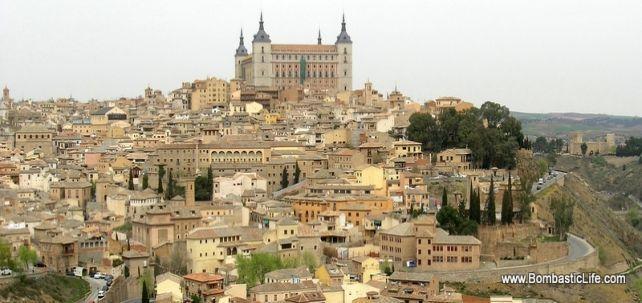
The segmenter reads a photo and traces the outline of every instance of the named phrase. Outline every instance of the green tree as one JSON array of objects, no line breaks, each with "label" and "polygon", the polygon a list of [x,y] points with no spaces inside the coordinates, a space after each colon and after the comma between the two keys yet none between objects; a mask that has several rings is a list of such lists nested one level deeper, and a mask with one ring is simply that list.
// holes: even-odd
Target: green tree
[{"label": "green tree", "polygon": [[124,273],[123,273],[126,278],[130,276],[130,271],[128,266],[125,266],[124,269]]},{"label": "green tree", "polygon": [[25,270],[31,265],[35,264],[38,260],[37,254],[35,250],[28,247],[24,245],[21,245],[18,251],[18,258],[20,261],[22,266]]},{"label": "green tree", "polygon": [[447,205],[447,206],[441,208],[437,214],[436,217],[440,227],[445,230],[454,235],[471,235],[476,233],[477,229],[477,223],[461,215],[457,210],[452,207]]},{"label": "green tree", "polygon": [[142,288],[141,303],[149,303],[149,296],[148,292],[147,285],[146,281],[143,281],[142,284]]},{"label": "green tree", "polygon": [[458,206],[458,212],[461,218],[467,218],[466,213],[466,204],[464,199],[461,199],[461,200]]},{"label": "green tree", "polygon": [[442,207],[446,206],[448,205],[448,201],[447,190],[445,186],[444,185],[442,192]]},{"label": "green tree", "polygon": [[283,268],[284,266],[278,256],[272,254],[262,253],[253,254],[248,258],[237,254],[236,263],[238,275],[238,282],[248,284],[248,287],[252,287],[258,284],[263,283],[265,274],[274,270]]},{"label": "green tree", "polygon": [[461,223],[462,219],[459,215],[457,211],[453,208],[447,205],[441,207],[436,216],[437,221],[438,221],[441,228],[447,231],[452,234],[456,234]]},{"label": "green tree", "polygon": [[146,172],[143,176],[142,183],[142,189],[144,190],[148,188],[149,186],[149,180],[148,175]]},{"label": "green tree", "polygon": [[302,263],[308,268],[309,272],[314,273],[318,265],[317,262],[315,255],[311,252],[309,251],[305,251],[302,256]]},{"label": "green tree", "polygon": [[213,167],[209,166],[207,172],[207,194],[208,192],[207,200],[211,200],[210,201],[213,199],[213,178],[214,180],[212,168]]},{"label": "green tree", "polygon": [[159,165],[158,176],[158,182],[157,191],[159,194],[164,192],[163,188],[163,184],[162,180],[163,180],[165,174],[165,170],[164,165]]},{"label": "green tree", "polygon": [[134,190],[134,181],[133,170],[131,169],[130,168],[129,172],[128,189],[130,190]]},{"label": "green tree", "polygon": [[550,151],[549,144],[545,137],[541,136],[538,136],[532,146],[533,151],[535,152],[542,153],[546,153]]},{"label": "green tree", "polygon": [[410,124],[406,130],[406,134],[409,140],[421,142],[423,150],[432,152],[441,150],[443,140],[440,129],[435,119],[429,113],[415,113],[410,116],[409,120]]},{"label": "green tree", "polygon": [[491,175],[491,178],[488,195],[486,209],[486,213],[487,217],[486,222],[489,225],[494,225],[496,222],[496,218],[495,209],[496,211],[495,202],[494,184],[494,180],[492,176]]},{"label": "green tree", "polygon": [[501,223],[505,225],[506,224],[510,224],[508,221],[508,212],[512,212],[512,210],[509,210],[509,195],[508,191],[504,191],[502,198],[501,220]]},{"label": "green tree", "polygon": [[191,299],[191,303],[202,303],[202,299],[197,294],[193,294],[190,298]]},{"label": "green tree", "polygon": [[282,173],[281,180],[281,184],[280,182],[281,188],[285,188],[288,187],[289,183],[289,174],[286,166],[284,166]]},{"label": "green tree", "polygon": [[203,176],[197,176],[195,179],[195,199],[198,201],[204,201],[211,200],[211,196],[208,184],[209,184],[208,178]]},{"label": "green tree", "polygon": [[14,270],[16,269],[16,265],[12,257],[10,244],[4,239],[0,238],[0,267],[5,268],[5,267]]},{"label": "green tree", "polygon": [[540,176],[540,173],[537,162],[534,160],[531,152],[527,150],[520,150],[517,154],[517,171],[520,182],[519,200],[520,204],[520,214],[519,218],[520,222],[530,218],[531,214],[531,210],[530,205],[534,199],[532,192],[533,185]]},{"label": "green tree", "polygon": [[469,219],[476,222],[478,224],[482,223],[481,222],[481,207],[480,202],[479,189],[475,190],[472,190],[472,184],[471,187],[471,195],[469,209]]},{"label": "green tree", "polygon": [[387,259],[380,263],[380,270],[386,274],[388,276],[392,275],[393,271],[394,272],[392,264],[391,264]]},{"label": "green tree", "polygon": [[582,143],[580,146],[582,155],[585,156],[586,156],[587,151],[588,147],[586,143]]},{"label": "green tree", "polygon": [[175,187],[173,178],[172,173],[172,171],[170,171],[168,177],[168,187],[166,192],[165,199],[168,200],[172,199],[174,196],[174,191]]},{"label": "green tree", "polygon": [[504,200],[503,198],[502,205],[502,224],[512,224],[514,215],[513,210],[514,206],[513,202],[512,185],[512,177],[510,171],[509,174],[508,179],[507,190],[505,191],[506,199],[506,208],[504,208]]},{"label": "green tree", "polygon": [[299,183],[300,179],[301,171],[297,161],[295,168],[294,175],[294,181],[293,179],[294,184],[295,184]]},{"label": "green tree", "polygon": [[553,197],[550,204],[550,209],[553,215],[555,223],[555,228],[560,240],[566,240],[566,234],[573,223],[573,215],[574,203],[571,199],[564,195],[561,196]]}]

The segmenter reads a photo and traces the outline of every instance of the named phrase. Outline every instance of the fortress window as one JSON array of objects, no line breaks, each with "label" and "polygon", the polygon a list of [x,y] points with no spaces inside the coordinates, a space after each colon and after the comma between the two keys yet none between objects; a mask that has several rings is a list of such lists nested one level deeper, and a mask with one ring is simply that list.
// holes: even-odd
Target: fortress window
[{"label": "fortress window", "polygon": [[261,49],[261,53],[264,53],[264,48],[262,45]]}]

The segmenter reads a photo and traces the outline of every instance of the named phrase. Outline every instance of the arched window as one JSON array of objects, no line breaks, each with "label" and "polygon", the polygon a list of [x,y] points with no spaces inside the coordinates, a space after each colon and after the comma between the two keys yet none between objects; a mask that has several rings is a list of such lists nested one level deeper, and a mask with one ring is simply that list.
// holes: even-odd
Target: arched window
[{"label": "arched window", "polygon": [[261,53],[264,53],[264,48],[262,45],[261,49]]}]

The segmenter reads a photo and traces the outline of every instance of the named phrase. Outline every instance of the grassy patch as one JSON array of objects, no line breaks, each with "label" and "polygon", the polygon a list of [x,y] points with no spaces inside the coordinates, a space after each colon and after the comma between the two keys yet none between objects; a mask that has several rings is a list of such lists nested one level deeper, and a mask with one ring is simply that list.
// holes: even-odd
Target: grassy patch
[{"label": "grassy patch", "polygon": [[20,279],[0,290],[0,298],[7,299],[11,301],[30,302],[42,302],[44,297],[48,297],[57,302],[72,303],[77,301],[84,297],[90,290],[89,283],[80,278],[52,274],[39,278],[30,278]]},{"label": "grassy patch", "polygon": [[634,281],[634,288],[638,293],[638,295],[641,299],[642,297],[642,278],[638,278],[638,279]]},{"label": "grassy patch", "polygon": [[543,236],[540,238],[541,242],[559,242],[561,241],[559,237],[559,235],[553,235],[549,236]]}]

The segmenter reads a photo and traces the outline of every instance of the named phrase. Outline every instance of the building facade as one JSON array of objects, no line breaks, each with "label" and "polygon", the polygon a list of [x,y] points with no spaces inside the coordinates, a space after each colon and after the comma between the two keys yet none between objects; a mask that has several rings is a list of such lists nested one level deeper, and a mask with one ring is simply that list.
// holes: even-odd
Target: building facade
[{"label": "building facade", "polygon": [[334,44],[323,44],[320,31],[317,40],[317,44],[273,44],[268,33],[265,31],[262,14],[260,15],[259,29],[253,37],[250,54],[244,45],[244,39],[242,30],[239,45],[235,54],[235,77],[244,80],[246,84],[258,87],[273,87],[283,89],[287,87],[300,86],[311,89],[331,92],[352,91],[352,41],[346,30],[345,16],[342,21],[341,31]]}]

